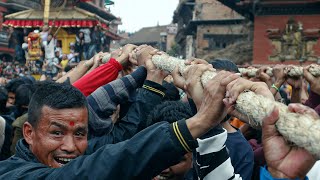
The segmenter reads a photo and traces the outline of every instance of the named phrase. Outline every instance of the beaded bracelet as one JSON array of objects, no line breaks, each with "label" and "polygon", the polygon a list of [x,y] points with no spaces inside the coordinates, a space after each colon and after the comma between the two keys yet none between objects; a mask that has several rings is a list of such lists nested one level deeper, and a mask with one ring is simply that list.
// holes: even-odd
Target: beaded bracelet
[{"label": "beaded bracelet", "polygon": [[275,89],[279,92],[279,88],[274,84],[273,83],[271,87]]}]

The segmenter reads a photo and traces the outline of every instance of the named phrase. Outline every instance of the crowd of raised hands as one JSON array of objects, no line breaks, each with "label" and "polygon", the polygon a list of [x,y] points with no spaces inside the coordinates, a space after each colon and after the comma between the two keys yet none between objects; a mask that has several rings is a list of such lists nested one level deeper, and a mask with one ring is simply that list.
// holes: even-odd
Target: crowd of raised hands
[{"label": "crowd of raised hands", "polygon": [[[258,69],[254,75],[250,74],[250,77],[247,72],[242,74],[242,77],[256,82],[263,82],[267,84],[273,94],[275,95],[281,90],[286,87],[290,86],[290,91],[286,91],[287,97],[276,96],[277,100],[281,98],[286,98],[286,99],[290,98],[290,103],[306,103],[307,100],[311,91],[318,94],[319,90],[319,77],[315,77],[309,72],[309,68],[314,65],[307,65],[300,68],[304,70],[301,75],[295,76],[290,76],[288,73],[289,71],[298,66],[278,64],[273,66],[270,74],[270,66],[263,66]],[[246,68],[250,69],[251,67]]]},{"label": "crowd of raised hands", "polygon": [[[176,141],[181,143],[181,149],[185,149],[185,152],[194,152],[193,160],[198,167],[197,176],[201,179],[215,178],[219,172],[212,172],[208,170],[204,173],[206,163],[202,164],[201,156],[210,150],[215,149],[216,142],[221,142],[224,148],[226,139],[210,134],[215,128],[219,127],[227,116],[235,117],[246,123],[246,126],[250,126],[250,120],[245,114],[241,114],[235,107],[239,95],[245,91],[250,91],[274,101],[281,101],[286,103],[290,112],[309,115],[318,120],[320,107],[320,77],[313,76],[308,70],[309,66],[304,67],[302,76],[292,78],[286,73],[291,66],[279,65],[274,65],[272,76],[266,72],[271,68],[260,67],[253,78],[245,74],[240,74],[236,66],[232,62],[222,61],[228,65],[223,67],[217,66],[209,61],[195,58],[183,61],[187,67],[183,73],[177,67],[170,73],[156,67],[151,59],[155,55],[165,55],[165,53],[147,45],[135,46],[137,45],[128,44],[110,53],[98,53],[89,60],[82,61],[67,73],[56,79],[58,83],[68,82],[81,91],[87,98],[90,108],[89,127],[89,134],[96,137],[101,137],[100,132],[110,131],[109,136],[116,136],[112,138],[112,144],[129,139],[126,143],[135,147],[132,143],[138,142],[139,138],[143,139],[143,132],[148,139],[153,135],[150,129],[155,127],[144,123],[147,114],[151,107],[144,103],[154,103],[159,100],[145,100],[141,102],[137,101],[137,105],[132,108],[140,107],[133,112],[138,112],[139,128],[124,127],[130,125],[129,120],[125,120],[123,125],[120,112],[122,96],[128,96],[129,92],[122,92],[127,83],[134,87],[129,87],[133,89],[138,88],[141,77],[145,75],[146,84],[141,85],[144,89],[165,98],[164,83],[171,83],[182,92],[179,100],[190,105],[193,115],[185,120],[173,123],[173,133],[178,137]],[[279,118],[279,109],[275,107],[269,115],[263,119],[262,128],[262,138],[263,155],[266,162],[260,171],[260,179],[274,179],[278,178],[297,179],[304,179],[316,162],[317,158],[302,147],[298,147],[286,140],[277,130],[276,124]],[[232,176],[223,176],[228,179],[246,179],[231,162],[225,160],[224,164],[229,163],[225,172],[229,172]],[[215,76],[204,85],[201,81],[201,75],[207,71],[217,72]],[[115,95],[101,98],[109,100],[110,102],[99,101],[99,95],[109,92],[111,88]],[[108,106],[112,106],[112,128],[108,125],[109,116],[106,110]],[[154,152],[159,154],[176,150],[168,149],[163,150],[159,146],[160,150]],[[136,172],[138,177],[146,177],[141,175],[151,173],[151,169],[148,173]],[[212,156],[211,163],[222,159]],[[146,142],[144,151],[148,151],[151,147]],[[106,55],[111,57],[107,62],[102,61]],[[154,159],[145,159],[145,166]],[[293,88],[291,92],[285,90],[288,85]],[[164,160],[158,158],[159,164],[166,164]],[[198,144],[198,149],[191,141],[195,140]],[[93,99],[98,99],[94,104],[90,104]],[[118,131],[122,133],[121,138],[117,135]],[[147,166],[139,169],[148,170]],[[202,143],[208,139],[209,144]],[[117,93],[116,88],[122,89]],[[137,95],[137,99],[144,98]],[[180,127],[181,134],[177,133]],[[120,78],[121,82],[115,83]],[[112,98],[117,99],[112,103]],[[131,129],[129,133],[125,129]],[[163,143],[163,141],[159,139],[159,143]],[[213,140],[211,136],[218,139]],[[188,130],[183,132],[183,128]],[[231,69],[230,64],[234,65]],[[131,112],[129,108],[128,114]]]},{"label": "crowd of raised hands", "polygon": [[[312,102],[311,96],[315,95],[320,97],[320,77],[313,76],[308,70],[310,66],[303,67],[303,76],[291,77],[287,74],[288,70],[294,66],[287,65],[273,65],[272,76],[267,74],[269,67],[265,66],[259,68],[254,77],[250,77],[245,74],[227,71],[223,69],[218,69],[217,75],[207,84],[203,87],[201,83],[201,75],[206,71],[215,71],[213,66],[204,59],[194,59],[184,61],[186,65],[190,65],[185,72],[180,73],[177,67],[173,72],[170,78],[174,85],[184,91],[187,95],[187,97],[192,99],[196,105],[197,111],[196,116],[205,117],[206,121],[201,122],[201,126],[213,127],[221,122],[224,117],[228,114],[249,123],[245,115],[241,114],[234,108],[238,95],[246,89],[270,99],[274,99],[279,101],[285,98],[291,97],[287,102],[289,111],[296,113],[309,114],[316,119],[320,119],[318,113],[313,109],[319,108],[320,102]],[[270,174],[275,178],[299,178],[303,179],[317,160],[311,154],[302,148],[298,148],[291,144],[278,133],[275,125],[279,116],[279,111],[276,107],[273,112],[267,117],[265,117],[262,128],[262,141],[264,149],[264,154]],[[167,73],[158,70],[152,63],[152,55],[164,53],[149,46],[140,46],[135,48],[130,45],[123,47],[122,53],[129,53],[129,65],[145,66],[149,72],[155,71],[161,78],[166,77]],[[200,137],[203,132],[192,131],[194,137]],[[292,91],[287,93],[284,89],[284,86],[292,86]],[[279,93],[283,90],[284,94]],[[306,103],[308,106],[302,105]]]}]

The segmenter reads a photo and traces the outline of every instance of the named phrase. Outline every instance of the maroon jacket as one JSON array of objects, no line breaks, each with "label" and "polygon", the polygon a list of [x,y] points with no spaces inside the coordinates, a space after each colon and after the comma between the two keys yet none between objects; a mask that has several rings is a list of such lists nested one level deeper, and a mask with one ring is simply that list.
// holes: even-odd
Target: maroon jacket
[{"label": "maroon jacket", "polygon": [[314,109],[318,114],[319,116],[320,114],[320,95],[311,91],[309,97],[310,98],[306,101],[305,105],[309,107]]}]

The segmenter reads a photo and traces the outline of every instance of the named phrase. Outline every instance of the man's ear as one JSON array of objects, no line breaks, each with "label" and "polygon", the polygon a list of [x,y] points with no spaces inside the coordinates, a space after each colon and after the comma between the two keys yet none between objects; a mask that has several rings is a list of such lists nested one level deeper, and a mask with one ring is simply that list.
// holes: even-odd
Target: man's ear
[{"label": "man's ear", "polygon": [[24,138],[29,145],[32,145],[33,144],[34,128],[29,122],[25,122],[23,126],[23,134]]}]

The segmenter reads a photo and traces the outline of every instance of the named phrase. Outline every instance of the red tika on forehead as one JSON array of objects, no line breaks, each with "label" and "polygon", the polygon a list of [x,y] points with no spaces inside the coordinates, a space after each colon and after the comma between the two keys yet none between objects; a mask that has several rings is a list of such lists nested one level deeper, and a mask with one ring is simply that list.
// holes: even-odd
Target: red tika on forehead
[{"label": "red tika on forehead", "polygon": [[74,121],[70,121],[69,124],[70,126],[74,126],[75,125]]}]

